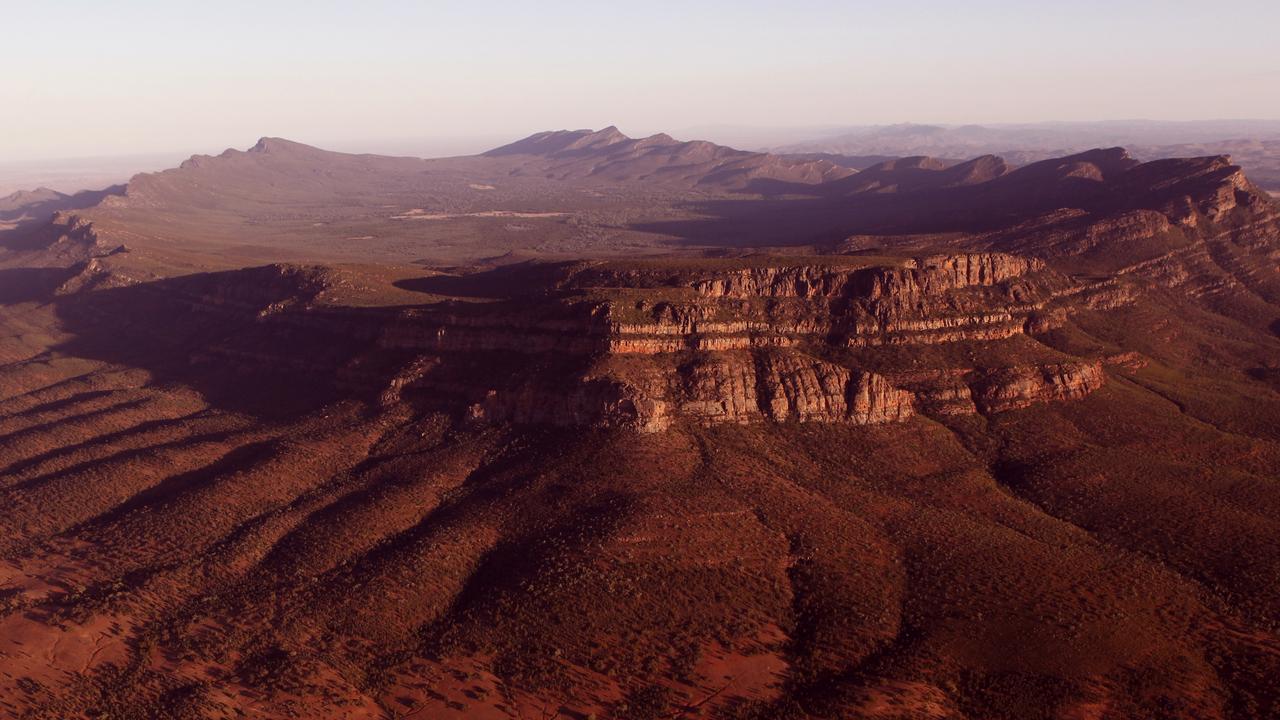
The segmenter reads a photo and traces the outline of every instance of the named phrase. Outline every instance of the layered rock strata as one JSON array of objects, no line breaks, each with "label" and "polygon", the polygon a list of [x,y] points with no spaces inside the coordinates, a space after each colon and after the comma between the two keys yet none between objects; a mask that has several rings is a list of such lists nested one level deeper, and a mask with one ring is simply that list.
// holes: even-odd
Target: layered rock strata
[{"label": "layered rock strata", "polygon": [[[1086,288],[1045,270],[1042,262],[998,253],[910,258],[891,265],[841,267],[835,264],[649,271],[577,265],[552,273],[545,290],[497,302],[447,302],[407,308],[358,308],[327,303],[326,294],[341,280],[326,268],[274,266],[111,289],[68,300],[74,321],[195,343],[183,348],[189,365],[246,375],[271,373],[361,392],[382,404],[408,403],[448,409],[466,422],[504,422],[662,430],[676,423],[802,422],[868,424],[904,421],[920,411],[937,414],[999,412],[1039,402],[1081,398],[1103,383],[1100,365],[1065,362],[902,379],[861,366],[850,352],[865,347],[989,342],[1061,325],[1071,305],[1090,295]],[[151,309],[145,328],[128,326],[143,306],[171,313],[172,331],[156,333],[157,314]]]}]

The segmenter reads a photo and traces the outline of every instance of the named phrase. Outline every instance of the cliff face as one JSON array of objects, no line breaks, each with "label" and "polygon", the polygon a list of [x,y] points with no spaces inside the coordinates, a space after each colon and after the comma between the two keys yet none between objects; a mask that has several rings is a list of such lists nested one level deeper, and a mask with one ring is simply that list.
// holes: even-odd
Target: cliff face
[{"label": "cliff face", "polygon": [[1029,407],[1039,403],[1082,399],[1103,386],[1106,378],[1101,360],[1082,360],[1067,362],[1012,366],[994,369],[958,368],[936,371],[905,373],[894,379],[912,392],[921,411],[931,415],[957,415],[990,414]]},{"label": "cliff face", "polygon": [[[698,423],[813,422],[868,424],[906,420],[922,408],[947,414],[1003,411],[1036,402],[1083,397],[1102,383],[1101,373],[1066,365],[1019,367],[999,375],[970,371],[957,390],[947,380],[918,383],[908,391],[882,373],[818,358],[825,350],[997,341],[1062,325],[1072,307],[1087,307],[1109,288],[1080,285],[1047,270],[1043,261],[996,252],[910,257],[889,265],[813,263],[742,267],[636,269],[594,265],[572,267],[556,285],[563,291],[586,293],[597,300],[561,300],[562,315],[497,313],[468,318],[399,320],[380,335],[382,345],[440,352],[494,350],[591,356],[574,375],[520,383],[518,390],[491,390],[474,416],[575,425],[618,425],[656,431],[682,419]],[[1045,378],[1041,387],[1031,387],[1025,375]],[[949,392],[957,396],[950,405],[938,401]]]},{"label": "cliff face", "polygon": [[85,325],[147,335],[152,342],[175,342],[191,366],[244,376],[269,375],[359,394],[385,406],[403,403],[453,411],[460,421],[544,424],[660,431],[682,421],[701,424],[778,422],[872,424],[906,421],[918,412],[941,414],[999,412],[1035,403],[1083,397],[1103,383],[1100,366],[1066,363],[934,372],[932,376],[905,377],[865,366],[858,353],[958,343],[996,342],[1058,325],[1090,296],[1092,290],[1046,270],[1042,262],[999,253],[921,256],[881,265],[823,263],[649,270],[588,265],[531,268],[522,297],[494,302],[447,302],[406,308],[343,306],[326,300],[344,281],[337,270],[316,267],[270,266],[229,273],[199,275],[93,293],[69,303],[70,319]]},{"label": "cliff face", "polygon": [[863,425],[905,420],[914,414],[913,395],[893,386],[881,375],[847,368],[795,353],[773,351],[758,353],[722,353],[708,354],[678,368],[678,384],[674,393],[678,399],[673,404],[678,413],[704,423],[746,423],[764,420],[783,421],[849,423]]},{"label": "cliff face", "polygon": [[692,289],[695,298],[648,305],[610,304],[610,351],[620,353],[658,353],[692,349],[719,350],[798,346],[814,342],[848,347],[991,340],[1012,337],[1033,326],[1042,331],[1060,316],[1058,298],[1079,293],[1086,288],[1046,269],[1043,261],[999,253],[974,253],[907,258],[894,265],[847,267],[820,265],[759,267],[711,271],[690,276],[596,272],[575,279],[617,288],[629,283]]},{"label": "cliff face", "polygon": [[1036,403],[1054,400],[1074,400],[1083,398],[1103,385],[1105,378],[1101,362],[1077,362],[1028,367],[1024,366],[1007,368],[991,373],[977,382],[973,392],[975,406],[984,414],[1028,407]]},{"label": "cliff face", "polygon": [[673,364],[652,364],[638,374],[633,369],[609,367],[607,361],[568,381],[556,383],[538,377],[506,390],[488,389],[481,400],[469,406],[467,417],[473,421],[501,421],[594,427],[624,427],[648,432],[661,431],[682,420],[707,425],[770,422],[814,422],[865,425],[904,421],[915,415],[915,395],[897,387],[880,374],[851,369],[790,351],[705,353],[678,365],[679,357],[663,358]]},{"label": "cliff face", "polygon": [[785,266],[748,268],[714,273],[712,277],[692,281],[691,286],[700,296],[714,298],[841,298],[874,300],[889,297],[904,301],[966,287],[989,287],[1045,268],[1042,261],[1018,257],[1002,253],[967,253],[952,255],[939,255],[904,260],[899,267],[847,268],[815,266]]}]

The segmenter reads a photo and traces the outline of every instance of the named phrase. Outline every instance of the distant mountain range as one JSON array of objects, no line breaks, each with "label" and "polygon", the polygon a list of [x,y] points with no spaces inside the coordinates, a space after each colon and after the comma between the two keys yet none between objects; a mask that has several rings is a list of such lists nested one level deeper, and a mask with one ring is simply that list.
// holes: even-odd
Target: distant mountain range
[{"label": "distant mountain range", "polygon": [[59,193],[17,194],[5,202],[24,207],[23,216],[43,219],[56,210],[81,209],[103,236],[118,235],[120,244],[159,241],[188,253],[218,247],[199,262],[223,262],[231,253],[228,243],[264,261],[306,252],[314,256],[367,258],[385,251],[384,261],[467,260],[536,248],[539,255],[579,252],[587,238],[596,251],[620,252],[622,247],[653,246],[653,233],[630,222],[630,218],[671,219],[689,216],[683,206],[696,199],[788,193],[813,194],[815,188],[853,177],[868,159],[787,156],[738,150],[704,141],[683,142],[662,134],[634,140],[611,126],[602,130],[545,131],[479,155],[433,159],[335,152],[281,138],[264,137],[247,150],[229,149],[216,155],[194,155],[171,170],[138,174],[102,204],[72,203]]},{"label": "distant mountain range", "polygon": [[775,152],[786,154],[831,154],[853,156],[932,156],[965,159],[987,154],[1000,155],[1015,166],[1101,147],[1124,146],[1136,157],[1146,159],[1229,154],[1248,171],[1252,179],[1267,188],[1280,189],[1280,121],[1235,121],[1175,122],[1121,121],[1088,123],[1048,123],[1013,125],[966,125],[958,126],[910,124],[859,127],[769,148]]},{"label": "distant mountain range", "polygon": [[542,132],[485,153],[483,157],[498,158],[530,157],[539,159],[530,165],[517,168],[516,173],[537,173],[562,179],[588,177],[614,181],[647,181],[722,188],[746,188],[752,181],[763,179],[809,184],[827,182],[852,175],[850,169],[825,158],[790,157],[739,150],[705,141],[678,141],[665,133],[634,140],[611,126],[598,131],[587,130]]},{"label": "distant mountain range", "polygon": [[[45,221],[53,212],[76,210],[113,246],[158,243],[181,252],[204,253],[198,263],[223,263],[238,252],[265,262],[299,256],[389,261],[472,262],[487,258],[570,257],[586,252],[608,255],[655,251],[674,242],[692,242],[691,247],[790,245],[838,240],[851,234],[886,231],[909,232],[971,224],[1029,209],[1053,210],[1063,188],[1075,193],[1113,192],[1096,180],[1116,173],[1096,170],[1097,161],[1137,165],[1123,150],[1089,151],[1039,161],[1031,151],[1018,151],[1015,161],[992,154],[971,154],[978,142],[961,147],[954,139],[991,137],[989,130],[904,126],[864,136],[903,141],[902,152],[928,145],[938,156],[885,157],[888,145],[847,146],[844,150],[866,154],[749,152],[705,141],[679,141],[665,134],[633,139],[616,129],[543,131],[476,156],[431,159],[334,152],[279,138],[263,138],[246,151],[230,149],[215,156],[195,155],[171,170],[136,175],[125,187],[69,196],[47,189],[16,193],[0,201],[0,221],[30,224]],[[812,207],[784,202],[771,207],[754,201],[790,197],[822,202]],[[713,222],[698,203],[715,203],[728,217]]]}]

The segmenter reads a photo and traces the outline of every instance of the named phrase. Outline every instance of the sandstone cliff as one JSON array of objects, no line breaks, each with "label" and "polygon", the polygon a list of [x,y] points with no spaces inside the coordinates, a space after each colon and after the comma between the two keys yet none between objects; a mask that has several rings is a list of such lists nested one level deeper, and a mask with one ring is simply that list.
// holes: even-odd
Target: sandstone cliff
[{"label": "sandstone cliff", "polygon": [[[277,265],[227,273],[197,275],[88,294],[71,305],[76,323],[148,335],[150,341],[175,343],[193,367],[356,392],[381,405],[409,404],[453,412],[461,421],[544,424],[660,431],[682,421],[699,424],[776,422],[872,424],[905,421],[919,412],[938,414],[1003,412],[1041,402],[1082,398],[1104,382],[1100,365],[1059,361],[1010,367],[946,369],[904,378],[863,366],[857,352],[995,341],[1060,325],[1074,306],[1087,306],[1089,289],[1046,270],[1041,261],[996,253],[921,256],[881,265],[825,263],[651,271],[578,265],[529,271],[550,290],[499,302],[363,308],[332,304],[325,299],[347,281],[333,268]],[[147,322],[134,324],[145,306]]]}]

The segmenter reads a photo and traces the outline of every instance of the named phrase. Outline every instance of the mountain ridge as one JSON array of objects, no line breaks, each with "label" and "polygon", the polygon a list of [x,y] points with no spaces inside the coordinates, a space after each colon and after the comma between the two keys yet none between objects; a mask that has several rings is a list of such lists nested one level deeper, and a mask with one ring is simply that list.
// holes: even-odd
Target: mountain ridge
[{"label": "mountain ridge", "polygon": [[773,153],[829,153],[851,155],[882,155],[903,156],[936,154],[948,157],[968,158],[983,154],[1000,155],[1016,166],[1076,153],[1092,147],[1122,145],[1129,148],[1139,157],[1150,160],[1201,155],[1235,154],[1259,184],[1271,190],[1280,189],[1280,122],[1257,121],[1226,123],[1201,122],[1173,123],[1118,122],[1112,123],[1053,123],[989,126],[950,126],[905,124],[862,128],[829,137],[768,148]]},{"label": "mountain ridge", "polygon": [[504,146],[482,153],[483,157],[532,156],[560,162],[544,170],[565,179],[572,177],[598,177],[618,181],[674,181],[698,186],[709,185],[747,190],[751,181],[758,179],[806,183],[821,183],[850,175],[853,171],[826,160],[795,159],[734,149],[705,141],[679,141],[664,133],[636,139],[624,135],[614,125],[601,130],[553,131],[538,133]]}]

